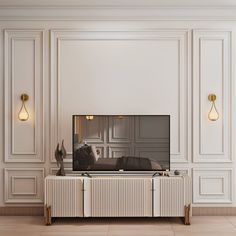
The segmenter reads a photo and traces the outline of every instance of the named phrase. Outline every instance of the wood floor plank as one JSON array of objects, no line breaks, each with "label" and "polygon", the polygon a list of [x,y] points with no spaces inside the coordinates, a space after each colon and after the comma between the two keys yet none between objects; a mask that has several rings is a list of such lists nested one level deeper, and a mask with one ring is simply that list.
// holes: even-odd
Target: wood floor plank
[{"label": "wood floor plank", "polygon": [[88,218],[84,219],[78,218],[59,218],[50,226],[45,226],[44,221],[42,216],[0,216],[0,236],[69,236],[75,236],[79,235],[86,236],[122,236],[126,235],[133,236],[191,236],[213,236],[217,235],[232,236],[236,236],[236,216],[196,216],[192,217],[192,224],[187,226],[178,218],[101,218]]}]

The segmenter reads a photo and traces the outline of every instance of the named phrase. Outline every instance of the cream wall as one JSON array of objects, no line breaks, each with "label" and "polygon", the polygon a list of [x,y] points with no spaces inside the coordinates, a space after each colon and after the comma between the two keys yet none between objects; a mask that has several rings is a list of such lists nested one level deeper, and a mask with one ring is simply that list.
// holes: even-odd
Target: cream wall
[{"label": "cream wall", "polygon": [[[64,138],[68,152],[71,153],[71,114],[171,114],[171,169],[180,169],[193,177],[193,200],[195,206],[235,206],[235,150],[234,146],[235,136],[235,98],[234,66],[236,21],[228,20],[222,15],[220,21],[213,20],[219,13],[215,10],[209,11],[210,20],[197,9],[193,20],[189,14],[192,10],[186,8],[181,20],[178,10],[165,9],[153,11],[153,7],[133,9],[127,6],[122,8],[88,8],[67,8],[58,10],[58,15],[54,16],[55,10],[37,7],[13,9],[5,6],[1,8],[0,69],[1,104],[0,143],[1,174],[0,189],[0,206],[28,206],[43,205],[43,177],[49,174],[56,166],[53,154],[56,143]],[[26,91],[30,96],[30,101],[26,104],[30,111],[31,119],[26,123],[17,121],[17,113],[20,108],[19,95]],[[209,93],[216,93],[217,97],[216,104],[220,114],[220,120],[211,123],[206,117],[210,107],[207,97]],[[69,155],[66,165],[71,169],[71,161]],[[170,19],[164,19],[169,13]],[[174,17],[179,20],[169,20]]]}]

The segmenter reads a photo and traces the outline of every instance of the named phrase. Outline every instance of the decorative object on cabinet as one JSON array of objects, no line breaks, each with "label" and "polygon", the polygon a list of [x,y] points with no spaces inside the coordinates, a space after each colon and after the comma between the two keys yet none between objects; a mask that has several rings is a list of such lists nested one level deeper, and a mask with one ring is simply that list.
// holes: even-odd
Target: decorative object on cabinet
[{"label": "decorative object on cabinet", "polygon": [[175,170],[174,173],[174,175],[180,175],[180,171],[179,170]]},{"label": "decorative object on cabinet", "polygon": [[65,172],[64,167],[63,159],[66,158],[66,150],[64,146],[64,140],[62,140],[61,150],[60,148],[59,150],[59,144],[58,142],[57,147],[55,151],[55,157],[57,162],[57,166],[60,167],[56,174],[58,176],[65,176]]},{"label": "decorative object on cabinet", "polygon": [[214,94],[209,94],[208,99],[212,104],[211,108],[208,114],[208,116],[209,120],[214,121],[218,120],[219,118],[219,114],[217,110],[215,105],[216,95]]},{"label": "decorative object on cabinet", "polygon": [[21,94],[20,98],[22,102],[22,105],[18,114],[18,117],[20,121],[27,121],[29,118],[29,114],[26,108],[25,103],[25,102],[29,100],[29,96],[28,95],[24,93],[25,94]]}]

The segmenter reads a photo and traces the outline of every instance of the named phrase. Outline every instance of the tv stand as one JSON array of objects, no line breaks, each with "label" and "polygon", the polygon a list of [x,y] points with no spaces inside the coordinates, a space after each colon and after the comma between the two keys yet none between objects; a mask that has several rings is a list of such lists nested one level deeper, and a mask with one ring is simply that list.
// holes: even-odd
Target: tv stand
[{"label": "tv stand", "polygon": [[144,176],[140,175],[132,176],[104,176],[94,175],[91,179],[87,173],[83,176],[77,176],[73,175],[67,176],[47,176],[45,179],[45,221],[46,225],[50,225],[52,221],[52,217],[182,217],[184,220],[184,224],[189,225],[191,217],[191,202],[192,196],[191,179],[188,175],[170,176]]}]

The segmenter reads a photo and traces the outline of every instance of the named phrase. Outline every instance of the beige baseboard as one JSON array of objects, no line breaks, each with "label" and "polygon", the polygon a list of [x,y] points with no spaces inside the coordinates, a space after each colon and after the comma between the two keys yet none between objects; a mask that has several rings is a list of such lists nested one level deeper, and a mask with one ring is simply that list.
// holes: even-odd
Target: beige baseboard
[{"label": "beige baseboard", "polygon": [[193,207],[192,212],[193,210],[193,216],[236,216],[236,207]]},{"label": "beige baseboard", "polygon": [[[4,216],[43,216],[44,211],[43,207],[0,207],[0,215]],[[236,207],[193,207],[192,212],[193,210],[193,216],[229,216],[236,215]]]},{"label": "beige baseboard", "polygon": [[3,216],[43,216],[44,212],[44,208],[42,207],[0,207],[0,215]]}]

